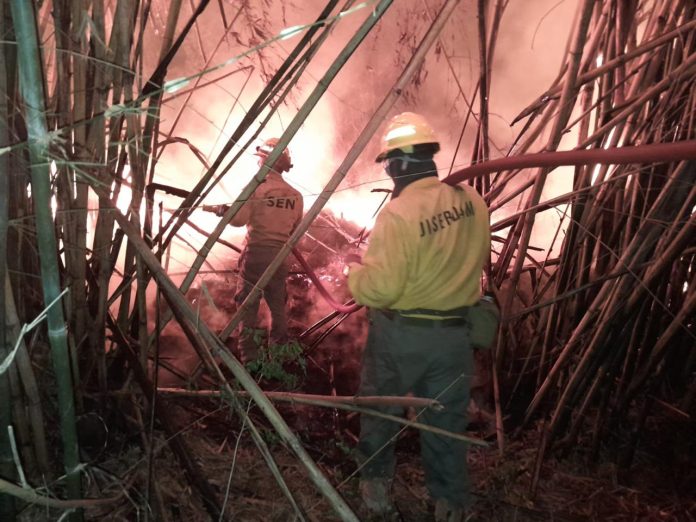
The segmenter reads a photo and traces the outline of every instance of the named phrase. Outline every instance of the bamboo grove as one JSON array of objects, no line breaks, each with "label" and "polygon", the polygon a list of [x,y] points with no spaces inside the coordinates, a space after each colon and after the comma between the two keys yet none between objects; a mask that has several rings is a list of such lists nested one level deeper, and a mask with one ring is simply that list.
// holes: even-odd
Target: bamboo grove
[{"label": "bamboo grove", "polygon": [[[218,517],[222,510],[195,460],[167,418],[166,397],[159,397],[146,363],[166,322],[177,321],[241,419],[246,415],[235,394],[240,387],[250,395],[342,520],[357,520],[262,391],[223,344],[239,317],[238,313],[220,337],[200,322],[184,296],[225,226],[253,192],[361,42],[391,8],[392,0],[368,2],[370,13],[290,121],[278,147],[210,234],[182,285],[173,284],[161,261],[181,227],[293,92],[319,47],[330,41],[333,28],[356,3],[329,0],[315,22],[303,27],[285,61],[272,74],[222,148],[168,222],[158,224],[151,191],[157,180],[157,161],[178,123],[162,129],[158,115],[163,100],[174,89],[168,68],[186,40],[195,37],[198,17],[207,10],[220,10],[224,36],[250,23],[248,3],[240,3],[231,17],[222,2],[200,1],[185,19],[181,0],[167,3],[165,30],[155,69],[145,70],[143,39],[152,7],[150,0],[3,0],[0,5],[3,40],[0,72],[0,239],[2,243],[0,304],[6,313],[0,340],[0,378],[0,422],[14,431],[0,430],[0,519],[13,520],[14,493],[7,481],[22,482],[13,449],[16,444],[30,484],[41,476],[66,476],[58,490],[74,502],[84,497],[75,416],[95,407],[125,381],[142,424],[144,452],[153,452],[151,414],[157,419],[186,477],[203,499],[211,516]],[[497,295],[504,316],[491,357],[499,450],[504,454],[506,439],[541,423],[544,434],[538,450],[536,479],[548,452],[584,441],[597,458],[603,448],[621,445],[622,464],[628,467],[645,421],[662,408],[689,420],[696,412],[696,150],[680,159],[650,163],[590,163],[574,167],[572,191],[547,201],[542,197],[555,168],[509,168],[471,179],[492,208],[493,254],[483,284]],[[536,152],[564,149],[596,150],[694,140],[696,100],[696,3],[692,0],[580,0],[557,79],[517,116],[524,126],[508,150],[494,151],[489,134],[489,86],[498,81],[493,66],[500,26],[509,2],[478,0],[466,6],[478,15],[477,88],[463,96],[470,101],[468,117],[451,125],[476,139],[460,146],[471,151],[471,164]],[[410,83],[459,1],[447,0],[433,15],[432,24],[400,75],[281,254],[263,276],[268,279],[317,216]],[[556,213],[560,223],[548,255],[540,261],[530,237],[539,213]],[[298,514],[302,512],[251,419],[248,426],[259,452]],[[147,322],[157,304],[145,298],[150,285],[168,305],[154,327]],[[123,186],[131,189],[130,212],[124,215],[115,205]],[[89,197],[99,199],[94,232],[88,231]],[[208,79],[211,68],[186,78],[192,91]],[[129,370],[121,383],[110,382],[115,363]],[[46,431],[45,411],[60,419],[59,430]],[[516,213],[498,219],[495,211],[514,202]],[[60,440],[62,467],[48,448]],[[156,484],[148,483],[147,494],[156,502]],[[50,374],[51,390],[40,388]],[[259,48],[275,38],[268,32]],[[28,502],[50,502],[39,495]],[[241,48],[240,56],[258,48]],[[511,414],[516,426],[503,422]]]}]

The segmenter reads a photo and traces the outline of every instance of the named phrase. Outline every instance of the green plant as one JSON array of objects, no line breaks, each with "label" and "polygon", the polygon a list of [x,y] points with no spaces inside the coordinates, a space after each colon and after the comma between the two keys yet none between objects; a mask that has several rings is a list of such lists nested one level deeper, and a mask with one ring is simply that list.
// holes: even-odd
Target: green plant
[{"label": "green plant", "polygon": [[[296,366],[304,376],[306,373],[306,361],[303,347],[297,340],[292,340],[287,343],[281,344],[272,344],[266,349],[260,345],[260,357],[246,365],[247,369],[262,379],[273,380],[277,380],[285,386],[291,388],[295,388],[298,384],[298,375],[289,372],[288,366]],[[253,340],[257,341],[256,336]]]}]

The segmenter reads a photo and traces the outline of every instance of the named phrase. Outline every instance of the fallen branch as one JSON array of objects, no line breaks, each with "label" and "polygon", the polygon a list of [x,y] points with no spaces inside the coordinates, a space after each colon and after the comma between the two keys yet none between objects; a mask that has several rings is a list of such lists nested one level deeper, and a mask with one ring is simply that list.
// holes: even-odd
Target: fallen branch
[{"label": "fallen branch", "polygon": [[[333,399],[346,399],[350,400],[361,399],[369,399],[375,405],[395,405],[394,402],[387,402],[383,399],[404,401],[409,397],[328,397],[321,399],[302,399],[303,395],[307,397],[319,397],[310,395],[278,392],[264,392],[268,399],[284,400],[292,402],[300,402],[317,406],[346,410],[377,417],[410,427],[463,441],[475,445],[487,447],[488,443],[482,440],[421,423],[411,421],[395,415],[385,414],[375,410],[353,405],[349,403]],[[211,390],[204,390],[208,395],[199,392],[184,390],[175,390],[182,392],[181,395],[190,396],[206,397],[223,396],[222,392]],[[171,389],[157,389],[161,393],[168,393]],[[273,397],[270,393],[277,393],[285,398]],[[410,398],[423,401],[428,399]],[[382,403],[378,402],[381,398]],[[291,399],[292,395],[296,396]]]},{"label": "fallen branch", "polygon": [[[381,406],[394,406],[420,408],[431,408],[437,411],[445,409],[440,402],[434,399],[414,397],[390,396],[331,396],[283,392],[264,392],[265,396],[271,400],[313,405],[322,405],[326,403],[331,403],[333,408],[337,404],[350,405],[360,407]],[[222,393],[218,390],[188,390],[177,388],[158,388],[158,393],[173,396],[196,397],[200,398],[207,397],[220,397]],[[240,391],[234,394],[239,397],[248,397],[249,393]]]},{"label": "fallen branch", "polygon": [[69,509],[84,508],[96,506],[112,504],[120,500],[122,494],[112,497],[97,499],[87,499],[65,500],[57,499],[38,494],[35,489],[23,488],[9,481],[0,478],[0,493],[8,494],[31,504],[37,504],[48,507],[60,509]]}]

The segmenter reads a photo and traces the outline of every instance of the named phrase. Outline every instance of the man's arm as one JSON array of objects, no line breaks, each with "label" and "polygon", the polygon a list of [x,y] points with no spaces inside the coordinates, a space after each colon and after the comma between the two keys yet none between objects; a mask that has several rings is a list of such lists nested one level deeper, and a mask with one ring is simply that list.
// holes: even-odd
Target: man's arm
[{"label": "man's arm", "polygon": [[387,308],[397,301],[403,293],[408,278],[408,263],[407,246],[403,229],[392,215],[383,213],[378,218],[370,237],[370,244],[362,260],[362,264],[351,263],[348,281],[349,288],[357,303],[375,308]]},{"label": "man's arm", "polygon": [[[249,220],[251,212],[250,211],[250,203],[245,203],[235,216],[230,223],[233,226],[243,226],[247,224]],[[230,209],[230,205],[221,204],[219,205],[203,205],[202,208],[204,211],[213,213],[220,217],[221,217]]]},{"label": "man's arm", "polygon": [[244,203],[237,213],[229,223],[233,226],[240,227],[248,224],[251,216],[252,199]]}]

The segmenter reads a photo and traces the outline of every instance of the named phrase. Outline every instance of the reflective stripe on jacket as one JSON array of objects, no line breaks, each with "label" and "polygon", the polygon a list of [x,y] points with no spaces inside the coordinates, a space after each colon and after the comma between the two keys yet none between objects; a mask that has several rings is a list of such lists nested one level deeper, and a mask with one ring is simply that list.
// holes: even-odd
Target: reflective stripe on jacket
[{"label": "reflective stripe on jacket", "polygon": [[449,310],[474,304],[479,299],[481,271],[490,253],[489,211],[481,196],[469,185],[453,187],[441,182],[434,176],[413,182],[405,187],[399,196],[388,203],[380,213],[370,236],[370,242],[361,264],[351,264],[348,284],[354,298],[359,303],[373,308],[407,310],[416,308],[438,310]]},{"label": "reflective stripe on jacket", "polygon": [[278,173],[270,172],[254,193],[249,201],[242,206],[230,223],[234,226],[247,226],[246,245],[280,246],[284,244],[303,216],[303,200],[300,192],[289,185]]}]

